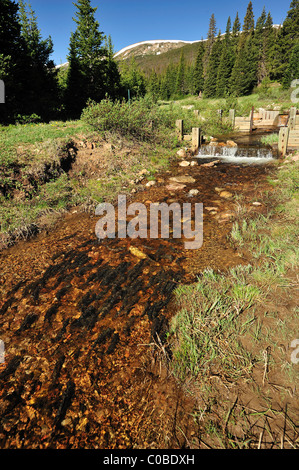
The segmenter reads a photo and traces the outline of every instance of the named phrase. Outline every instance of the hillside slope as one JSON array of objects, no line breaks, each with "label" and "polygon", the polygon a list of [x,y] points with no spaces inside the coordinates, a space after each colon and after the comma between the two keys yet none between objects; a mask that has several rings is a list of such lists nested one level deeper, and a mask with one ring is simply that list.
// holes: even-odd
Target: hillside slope
[{"label": "hillside slope", "polygon": [[124,61],[129,62],[134,58],[137,65],[148,75],[152,70],[159,74],[165,70],[170,63],[175,64],[179,62],[181,54],[183,51],[187,63],[193,63],[196,57],[199,43],[206,40],[193,41],[167,40],[154,40],[152,41],[147,41],[135,44],[127,47],[115,54],[115,58],[119,63]]}]

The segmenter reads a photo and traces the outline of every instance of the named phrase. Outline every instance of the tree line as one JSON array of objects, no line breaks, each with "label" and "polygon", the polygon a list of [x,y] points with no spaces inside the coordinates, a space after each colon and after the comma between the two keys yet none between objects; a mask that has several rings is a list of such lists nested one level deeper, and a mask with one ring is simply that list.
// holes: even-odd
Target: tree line
[{"label": "tree line", "polygon": [[53,51],[53,42],[51,38],[43,39],[39,29],[36,15],[29,4],[21,0],[17,3],[12,0],[1,0],[0,5],[0,79],[5,82],[6,100],[5,104],[0,106],[0,121],[9,122],[19,119],[38,119],[47,120],[55,118],[75,118],[79,117],[88,100],[100,101],[108,95],[113,99],[123,96],[124,90],[117,64],[114,60],[113,44],[110,37],[106,37],[95,17],[97,8],[92,8],[90,0],[78,0],[75,4],[76,12],[74,20],[76,27],[70,38],[68,58],[69,65],[66,70],[56,68],[51,58]]},{"label": "tree line", "polygon": [[229,16],[225,33],[217,32],[216,21],[214,14],[211,16],[207,40],[199,43],[196,60],[193,64],[186,64],[183,51],[178,65],[170,64],[163,74],[152,73],[145,78],[146,86],[151,93],[161,99],[167,99],[192,94],[202,93],[207,98],[217,97],[240,96],[250,94],[257,85],[266,84],[272,81],[277,81],[287,88],[294,79],[299,79],[299,0],[292,0],[286,19],[281,26],[274,27],[271,13],[263,9],[261,16],[255,21],[252,2],[249,2],[242,28],[238,12],[233,23]]},{"label": "tree line", "polygon": [[41,120],[78,118],[89,99],[98,102],[107,97],[113,99],[129,99],[135,96],[143,96],[148,92],[157,99],[161,99],[201,93],[206,97],[242,96],[251,93],[255,86],[273,80],[278,81],[288,88],[293,79],[299,78],[299,0],[292,0],[286,19],[280,27],[273,27],[272,15],[264,9],[260,17],[255,22],[252,1],[248,5],[242,28],[238,13],[233,22],[228,18],[225,34],[217,31],[215,15],[211,16],[207,40],[199,42],[196,60],[191,64],[187,64],[183,52],[178,64],[170,64],[163,73],[146,75],[138,68],[134,60],[130,63],[124,62],[116,64],[111,37],[107,38],[96,19],[97,8],[91,7],[91,0],[79,0],[75,4],[75,29],[70,38],[68,58],[68,67],[56,68],[51,58],[53,51],[53,42],[51,38],[43,39],[39,29],[36,15],[31,6],[23,1],[1,0],[0,5],[0,79],[4,81],[6,92],[6,102],[0,106],[0,121],[5,123],[26,120]]}]

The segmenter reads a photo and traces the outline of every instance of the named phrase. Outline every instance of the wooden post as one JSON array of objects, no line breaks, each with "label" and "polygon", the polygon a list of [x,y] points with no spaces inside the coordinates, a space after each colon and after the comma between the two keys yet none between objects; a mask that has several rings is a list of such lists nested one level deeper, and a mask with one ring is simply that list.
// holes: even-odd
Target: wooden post
[{"label": "wooden post", "polygon": [[194,112],[195,116],[199,117],[199,110],[194,110]]},{"label": "wooden post", "polygon": [[289,122],[289,126],[290,130],[293,130],[295,128],[296,122],[296,114],[297,110],[296,107],[291,107],[290,111]]},{"label": "wooden post", "polygon": [[254,111],[254,107],[252,107],[251,115],[250,124],[250,133],[254,132],[253,131],[253,123]]},{"label": "wooden post", "polygon": [[230,109],[229,112],[229,121],[231,122],[233,130],[235,127],[235,109]]},{"label": "wooden post", "polygon": [[176,123],[176,129],[178,136],[180,140],[183,140],[184,136],[183,129],[183,120],[177,120]]},{"label": "wooden post", "polygon": [[192,146],[194,151],[197,151],[200,147],[200,128],[192,128]]},{"label": "wooden post", "polygon": [[279,138],[278,149],[279,153],[284,157],[287,151],[287,150],[289,135],[289,128],[287,127],[281,127],[279,134]]}]

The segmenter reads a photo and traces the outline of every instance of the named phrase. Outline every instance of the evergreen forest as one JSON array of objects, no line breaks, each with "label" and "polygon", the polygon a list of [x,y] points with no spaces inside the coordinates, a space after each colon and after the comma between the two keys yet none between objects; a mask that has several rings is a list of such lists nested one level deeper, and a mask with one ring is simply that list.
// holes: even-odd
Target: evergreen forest
[{"label": "evergreen forest", "polygon": [[134,61],[116,61],[111,37],[102,32],[91,0],[78,0],[75,4],[74,30],[69,40],[68,67],[57,68],[51,58],[53,51],[52,37],[42,38],[37,17],[30,4],[23,1],[1,0],[0,7],[0,78],[5,84],[6,103],[0,106],[0,119],[1,123],[48,121],[52,119],[78,119],[89,100],[97,102],[109,97],[112,101],[141,97],[148,93],[156,100],[178,99],[187,95],[200,95],[206,98],[224,98],[248,95],[258,86],[267,87],[273,82],[278,82],[285,88],[289,88],[293,80],[299,78],[299,0],[292,0],[286,17],[282,25],[273,25],[272,13],[264,8],[260,17],[255,19],[253,5],[250,0],[243,22],[237,12],[235,18],[228,18],[225,33],[218,30],[215,15],[211,16],[206,40],[197,42],[196,58],[191,63],[185,59],[183,48],[178,63],[169,63],[161,73],[151,70],[144,71]]}]

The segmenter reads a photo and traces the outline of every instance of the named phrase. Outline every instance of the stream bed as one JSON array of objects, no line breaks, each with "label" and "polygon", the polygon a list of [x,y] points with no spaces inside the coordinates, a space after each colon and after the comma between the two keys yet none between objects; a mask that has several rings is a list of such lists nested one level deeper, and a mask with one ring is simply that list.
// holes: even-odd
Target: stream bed
[{"label": "stream bed", "polygon": [[[189,190],[197,189],[198,193],[191,201],[204,203],[204,245],[198,250],[184,250],[184,239],[107,239],[99,243],[95,235],[96,216],[74,212],[66,215],[56,224],[55,229],[18,244],[0,253],[1,280],[0,285],[0,337],[5,345],[5,364],[0,366],[0,448],[143,448],[147,446],[175,448],[184,446],[189,430],[188,399],[183,396],[174,379],[163,375],[155,366],[156,346],[164,344],[171,319],[176,311],[174,292],[179,283],[193,283],[205,268],[225,271],[231,267],[249,261],[240,257],[228,238],[237,209],[234,196],[240,195],[250,210],[262,213],[266,210],[265,205],[255,206],[251,204],[261,197],[261,188],[267,186],[266,179],[271,169],[271,159],[264,149],[257,149],[261,153],[254,157],[250,149],[245,156],[239,148],[234,155],[211,155],[206,147],[205,153],[190,159],[199,165],[183,168],[174,160],[169,169],[157,176],[155,186],[147,188],[143,184],[131,200],[148,205],[157,202],[190,202]],[[178,190],[166,189],[169,178],[178,175],[192,175],[195,181]],[[219,195],[219,187],[230,192],[232,197],[224,198]],[[211,168],[200,164],[215,159],[220,162]],[[183,432],[179,437],[175,431],[177,419]],[[143,257],[136,256],[131,247],[136,247]],[[257,164],[256,158],[263,161],[264,165]]]}]

